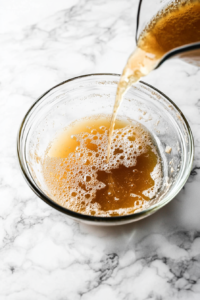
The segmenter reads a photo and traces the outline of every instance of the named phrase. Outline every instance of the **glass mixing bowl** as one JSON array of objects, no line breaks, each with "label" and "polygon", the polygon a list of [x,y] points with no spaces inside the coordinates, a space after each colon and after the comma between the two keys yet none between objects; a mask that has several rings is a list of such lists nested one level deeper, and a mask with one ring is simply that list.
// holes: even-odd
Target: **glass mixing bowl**
[{"label": "glass mixing bowl", "polygon": [[[55,209],[79,221],[83,221],[90,224],[109,225],[117,225],[124,224],[139,220],[152,214],[165,205],[175,197],[184,185],[189,177],[192,165],[194,153],[193,136],[189,125],[183,114],[175,104],[165,95],[153,87],[143,82],[140,82],[130,88],[126,94],[119,110],[118,117],[134,119],[144,125],[150,131],[156,142],[160,152],[163,162],[163,183],[159,192],[156,197],[149,201],[147,206],[141,211],[131,214],[123,216],[107,217],[84,215],[67,209],[61,206],[48,196],[49,194],[41,170],[41,161],[50,142],[68,125],[74,121],[88,116],[107,114],[112,114],[116,90],[120,75],[114,74],[92,74],[74,78],[61,83],[48,91],[39,98],[32,106],[27,113],[22,121],[19,132],[17,142],[17,150],[20,166],[27,182],[36,195]],[[171,148],[171,152],[167,150]]]}]

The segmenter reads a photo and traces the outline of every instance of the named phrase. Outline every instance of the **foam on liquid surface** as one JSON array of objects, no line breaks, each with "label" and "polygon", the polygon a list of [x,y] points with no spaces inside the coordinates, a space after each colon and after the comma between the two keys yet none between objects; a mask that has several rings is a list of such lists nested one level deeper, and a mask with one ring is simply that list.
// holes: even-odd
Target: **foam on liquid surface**
[{"label": "foam on liquid surface", "polygon": [[50,146],[43,162],[43,174],[49,190],[49,195],[57,202],[61,205],[71,210],[90,215],[112,216],[119,215],[125,215],[144,208],[148,201],[154,197],[159,189],[162,181],[161,161],[156,147],[149,132],[142,126],[138,123],[134,122],[117,121],[113,135],[109,162],[107,164],[107,155],[108,133],[110,118],[101,116],[102,117],[81,120],[76,122],[67,128]]}]

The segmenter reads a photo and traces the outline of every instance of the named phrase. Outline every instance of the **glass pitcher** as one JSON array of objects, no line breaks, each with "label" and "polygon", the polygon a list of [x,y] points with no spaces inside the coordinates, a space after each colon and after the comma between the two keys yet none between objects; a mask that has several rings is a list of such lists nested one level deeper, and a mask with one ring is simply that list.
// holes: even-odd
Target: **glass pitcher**
[{"label": "glass pitcher", "polygon": [[[170,0],[139,0],[138,7],[136,23],[136,32],[135,36],[136,40],[136,45],[137,43],[141,33],[150,22],[151,19],[166,6],[174,2],[177,3],[182,1],[178,0],[174,0],[168,1]],[[182,47],[175,48],[164,55],[156,67],[157,68],[164,62],[168,59],[173,57],[180,58],[185,61],[198,67],[200,67],[200,35],[199,37],[199,42],[198,42],[180,46]]]}]

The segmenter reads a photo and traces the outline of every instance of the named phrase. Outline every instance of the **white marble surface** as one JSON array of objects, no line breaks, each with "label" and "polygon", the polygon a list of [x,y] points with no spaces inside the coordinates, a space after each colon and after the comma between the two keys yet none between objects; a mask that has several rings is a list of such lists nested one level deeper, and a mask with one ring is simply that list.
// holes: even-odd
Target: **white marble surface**
[{"label": "white marble surface", "polygon": [[0,193],[0,300],[100,300],[104,299],[115,300],[133,300],[200,299],[200,144],[200,69],[183,63],[177,60],[169,61],[145,79],[173,99],[180,107],[188,119],[194,134],[196,150],[194,168],[188,182],[176,198],[164,208],[146,220],[126,226],[110,228],[102,228],[87,226],[73,221],[66,216],[52,209],[35,196],[26,184],[19,169],[16,154],[16,135],[22,118],[29,107],[41,94],[54,85],[69,78],[83,74],[99,72],[121,72],[127,58],[134,46],[135,19],[137,0],[59,0],[55,1],[43,0],[28,1],[24,0],[1,0],[0,21]]}]

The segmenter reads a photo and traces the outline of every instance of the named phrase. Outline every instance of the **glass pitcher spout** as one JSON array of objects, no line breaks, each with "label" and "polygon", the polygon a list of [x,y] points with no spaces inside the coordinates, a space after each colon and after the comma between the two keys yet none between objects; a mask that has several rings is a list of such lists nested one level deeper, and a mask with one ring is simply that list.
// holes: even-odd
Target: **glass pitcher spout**
[{"label": "glass pitcher spout", "polygon": [[[174,57],[179,58],[200,68],[200,1],[196,0],[163,1],[151,0],[139,0],[136,21],[136,30],[135,37],[137,46],[140,47],[141,44],[146,47],[146,52],[154,53],[156,45],[160,52],[159,55],[158,63],[155,69],[159,67],[167,60]],[[151,43],[154,46],[149,47]],[[152,18],[148,18],[150,14]],[[148,44],[148,47],[145,45]]]}]

